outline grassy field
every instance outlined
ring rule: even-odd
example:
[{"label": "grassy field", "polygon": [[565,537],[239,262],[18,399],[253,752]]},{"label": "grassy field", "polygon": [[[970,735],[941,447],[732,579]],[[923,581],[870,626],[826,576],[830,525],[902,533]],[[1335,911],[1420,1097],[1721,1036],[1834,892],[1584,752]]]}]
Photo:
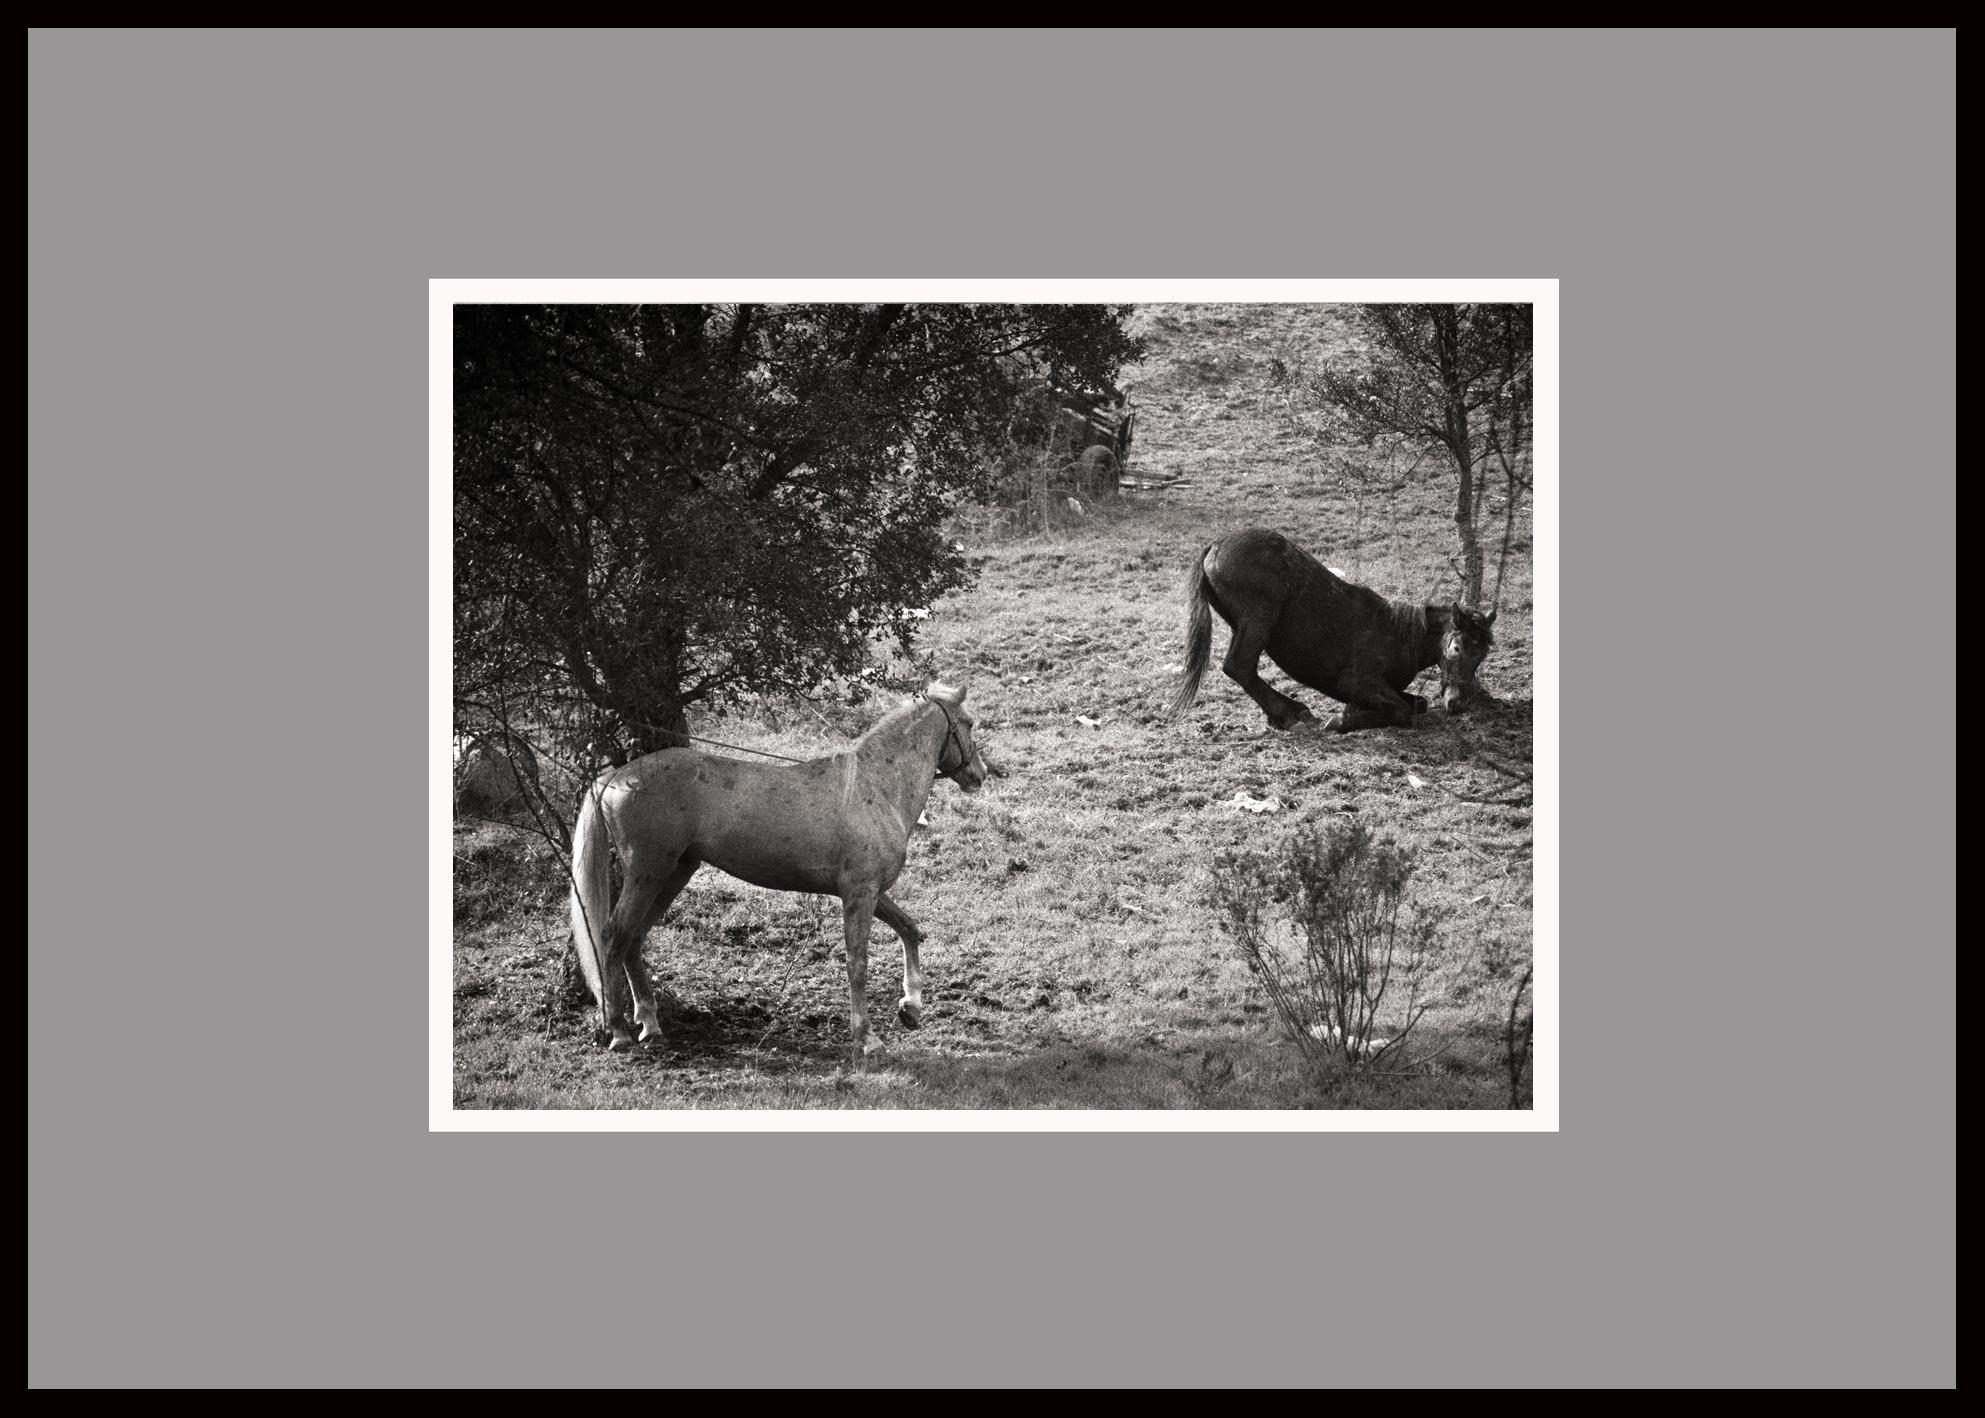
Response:
[{"label": "grassy field", "polygon": [[[457,1108],[892,1108],[1015,1109],[1503,1108],[1510,1104],[1501,1037],[1508,995],[1491,988],[1426,1016],[1414,1052],[1433,1061],[1378,1078],[1306,1072],[1221,925],[1208,890],[1217,851],[1270,846],[1298,826],[1354,817],[1419,852],[1415,899],[1444,910],[1457,949],[1498,948],[1527,960],[1532,931],[1530,806],[1508,771],[1531,762],[1532,590],[1529,515],[1520,516],[1482,685],[1497,701],[1475,714],[1350,735],[1276,733],[1218,666],[1227,631],[1216,617],[1213,662],[1194,708],[1175,725],[1163,718],[1181,653],[1183,573],[1198,547],[1227,531],[1254,524],[1282,530],[1348,577],[1399,598],[1453,599],[1452,475],[1432,462],[1349,477],[1318,447],[1288,375],[1314,366],[1349,338],[1339,313],[1323,308],[1200,305],[1142,308],[1135,319],[1151,353],[1125,380],[1140,413],[1127,479],[1156,484],[1024,533],[986,508],[961,516],[958,532],[980,574],[974,588],[935,607],[923,643],[943,677],[966,686],[985,752],[1004,772],[975,797],[940,781],[893,895],[924,929],[925,1027],[908,1032],[894,1023],[900,951],[880,924],[871,943],[870,1009],[888,1049],[865,1074],[847,1071],[847,985],[837,902],[764,892],[705,869],[647,944],[673,1046],[657,1055],[608,1055],[559,988],[568,937],[563,869],[549,846],[502,826],[458,824],[455,837],[454,1102]],[[888,706],[845,711],[793,706],[761,717],[699,720],[695,732],[791,754],[829,753]],[[1262,662],[1265,677],[1323,714],[1335,706]],[[1276,810],[1241,810],[1239,793]]]}]

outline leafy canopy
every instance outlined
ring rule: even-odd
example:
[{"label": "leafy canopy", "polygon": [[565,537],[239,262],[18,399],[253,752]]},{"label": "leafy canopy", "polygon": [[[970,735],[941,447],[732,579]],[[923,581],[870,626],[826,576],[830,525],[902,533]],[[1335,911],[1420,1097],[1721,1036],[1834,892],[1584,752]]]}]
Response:
[{"label": "leafy canopy", "polygon": [[891,636],[908,651],[920,609],[968,579],[962,552],[942,537],[942,521],[958,498],[984,492],[1018,392],[1042,378],[1075,388],[1108,388],[1139,347],[1122,329],[1128,307],[1017,305],[736,305],[620,307],[460,306],[454,316],[454,512],[456,703],[458,720],[583,719],[598,754],[668,746],[688,707],[765,693],[810,693],[832,678],[863,673],[873,641]]}]

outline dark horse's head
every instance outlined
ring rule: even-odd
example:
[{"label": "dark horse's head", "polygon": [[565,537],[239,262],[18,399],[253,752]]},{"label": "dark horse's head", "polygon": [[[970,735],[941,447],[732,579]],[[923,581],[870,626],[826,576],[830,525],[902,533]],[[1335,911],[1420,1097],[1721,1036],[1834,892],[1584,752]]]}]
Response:
[{"label": "dark horse's head", "polygon": [[1493,644],[1492,626],[1497,612],[1492,611],[1485,616],[1457,605],[1445,609],[1438,653],[1442,704],[1451,713],[1477,694],[1475,679],[1476,671]]}]

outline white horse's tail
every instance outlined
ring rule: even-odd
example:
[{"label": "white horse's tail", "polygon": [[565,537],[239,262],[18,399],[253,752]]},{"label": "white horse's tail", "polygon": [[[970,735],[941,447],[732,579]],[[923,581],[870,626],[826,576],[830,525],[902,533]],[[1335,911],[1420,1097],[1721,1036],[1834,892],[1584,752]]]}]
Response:
[{"label": "white horse's tail", "polygon": [[571,910],[574,946],[586,983],[603,1011],[606,1003],[603,982],[607,926],[610,909],[609,847],[601,802],[604,784],[597,781],[584,793],[572,839],[572,889]]}]

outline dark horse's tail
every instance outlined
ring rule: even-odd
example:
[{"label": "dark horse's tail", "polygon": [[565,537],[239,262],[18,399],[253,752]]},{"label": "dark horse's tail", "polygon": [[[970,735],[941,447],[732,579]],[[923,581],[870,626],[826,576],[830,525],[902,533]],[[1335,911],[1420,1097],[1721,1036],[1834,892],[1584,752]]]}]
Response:
[{"label": "dark horse's tail", "polygon": [[1191,706],[1208,662],[1211,638],[1209,586],[1204,566],[1205,556],[1212,549],[1209,544],[1198,549],[1191,564],[1185,584],[1187,614],[1186,621],[1185,655],[1179,682],[1170,710],[1170,717],[1175,719]]}]

